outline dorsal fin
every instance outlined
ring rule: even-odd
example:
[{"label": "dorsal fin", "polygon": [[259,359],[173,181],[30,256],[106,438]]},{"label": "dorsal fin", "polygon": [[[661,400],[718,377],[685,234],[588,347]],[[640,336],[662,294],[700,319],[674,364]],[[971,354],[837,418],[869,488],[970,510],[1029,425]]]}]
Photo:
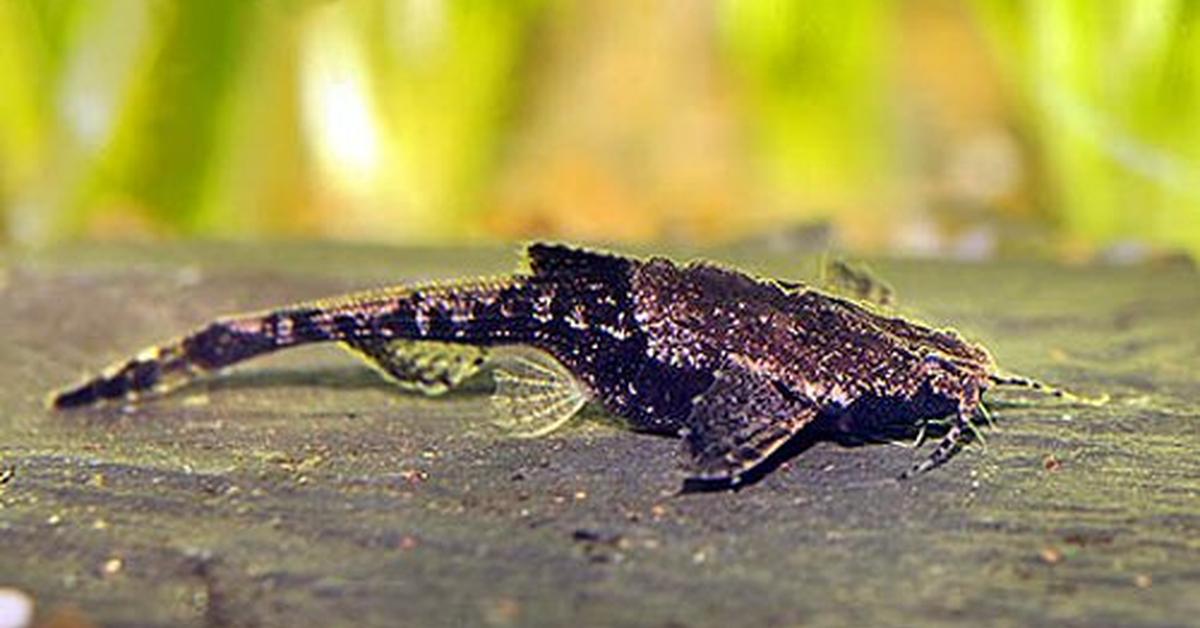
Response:
[{"label": "dorsal fin", "polygon": [[565,245],[544,243],[535,243],[526,248],[532,272],[536,275],[574,275],[589,276],[621,274],[629,270],[630,260],[616,255],[573,248]]}]

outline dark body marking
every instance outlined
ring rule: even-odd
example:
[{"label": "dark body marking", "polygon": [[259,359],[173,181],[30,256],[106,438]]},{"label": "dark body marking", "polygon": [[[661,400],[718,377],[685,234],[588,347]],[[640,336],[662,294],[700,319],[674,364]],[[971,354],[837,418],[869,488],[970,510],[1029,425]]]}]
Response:
[{"label": "dark body marking", "polygon": [[782,284],[701,262],[681,266],[662,258],[639,259],[537,243],[528,249],[529,270],[501,278],[388,289],[218,320],[177,341],[153,348],[89,381],[55,395],[50,402],[56,408],[81,406],[108,399],[135,399],[141,393],[163,390],[261,354],[303,344],[329,341],[346,343],[363,355],[383,359],[388,341],[434,341],[484,347],[527,344],[551,355],[584,384],[591,396],[639,431],[683,436],[694,462],[693,479],[736,484],[819,417],[836,415],[858,423],[897,417],[916,425],[949,416],[950,428],[931,456],[913,470],[921,472],[946,462],[971,438],[970,422],[982,412],[981,395],[992,385],[1026,381],[999,377],[989,353],[955,334],[881,315],[857,303],[819,292],[801,284]]}]

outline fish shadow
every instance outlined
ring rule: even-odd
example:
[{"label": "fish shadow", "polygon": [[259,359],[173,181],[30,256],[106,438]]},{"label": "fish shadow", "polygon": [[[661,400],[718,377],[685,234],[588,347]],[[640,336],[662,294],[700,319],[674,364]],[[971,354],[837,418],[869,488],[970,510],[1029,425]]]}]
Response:
[{"label": "fish shadow", "polygon": [[[196,395],[220,395],[240,391],[256,391],[298,388],[348,392],[376,391],[416,399],[427,398],[421,392],[400,387],[382,377],[372,369],[354,365],[305,368],[257,369],[214,375],[194,380],[165,392],[148,395],[138,400],[104,400],[84,408],[67,408],[61,414],[82,420],[83,424],[110,425],[116,419],[167,411],[180,401]],[[476,375],[438,397],[442,399],[471,399],[489,395],[494,387],[489,377]]]},{"label": "fish shadow", "polygon": [[[755,485],[782,465],[820,443],[831,442],[843,447],[853,448],[874,445],[892,444],[907,441],[912,442],[920,435],[921,424],[908,417],[893,418],[865,417],[843,412],[826,412],[821,414],[778,449],[757,465],[733,479],[715,479],[689,478],[684,480],[680,494],[731,491],[736,491]],[[931,421],[925,424],[925,436],[930,439],[940,438],[948,432],[950,424]]]},{"label": "fish shadow", "polygon": [[[755,485],[782,465],[820,443],[829,442],[848,448],[912,441],[919,436],[922,422],[902,410],[893,407],[891,412],[849,412],[845,410],[824,412],[759,464],[738,476],[736,480],[689,478],[683,481],[681,494],[739,490]],[[232,373],[194,381],[152,399],[156,401],[184,397],[201,392],[218,394],[224,392],[278,388],[315,388],[344,391],[382,391],[406,397],[423,398],[422,393],[398,387],[370,369],[359,366],[324,366],[304,369],[260,369]],[[442,399],[467,399],[485,397],[493,393],[495,388],[490,371],[485,369],[438,397]],[[126,413],[131,404],[105,404],[99,414],[92,415],[97,422],[108,422],[112,415]],[[586,405],[586,421],[621,424],[593,403]],[[926,437],[938,439],[948,431],[948,424],[930,421],[925,424]]]},{"label": "fish shadow", "polygon": [[[201,389],[207,392],[218,393],[223,391],[256,390],[276,388],[313,388],[343,391],[362,391],[375,390],[393,393],[401,396],[424,397],[422,393],[401,387],[389,381],[372,369],[354,365],[297,369],[260,369],[228,374],[191,383],[171,392],[165,396],[170,397]],[[479,373],[465,380],[461,384],[439,396],[448,398],[488,394],[494,387],[486,373]]]}]

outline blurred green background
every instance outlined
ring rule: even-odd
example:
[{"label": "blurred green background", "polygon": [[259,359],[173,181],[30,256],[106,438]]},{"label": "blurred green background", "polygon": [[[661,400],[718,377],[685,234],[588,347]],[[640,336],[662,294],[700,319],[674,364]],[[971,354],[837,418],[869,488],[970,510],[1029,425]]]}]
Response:
[{"label": "blurred green background", "polygon": [[1039,252],[1078,260],[1131,251],[1200,251],[1200,2],[1185,0],[764,1],[502,0],[0,0],[0,243],[28,247],[81,239],[161,239],[187,237],[234,239],[328,238],[406,243],[436,243],[550,237],[609,242],[721,243],[827,221],[840,244],[855,250],[973,256]]}]

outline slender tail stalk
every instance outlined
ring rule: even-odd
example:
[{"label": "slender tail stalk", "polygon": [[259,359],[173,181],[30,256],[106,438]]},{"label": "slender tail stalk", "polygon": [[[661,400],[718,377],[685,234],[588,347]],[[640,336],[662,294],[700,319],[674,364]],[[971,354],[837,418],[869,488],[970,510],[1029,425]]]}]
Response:
[{"label": "slender tail stalk", "polygon": [[218,320],[189,335],[142,351],[127,361],[110,366],[98,376],[53,394],[48,405],[56,409],[79,407],[114,399],[133,401],[146,394],[160,394],[183,385],[206,373],[298,342],[284,340],[269,331],[270,316],[248,316],[238,318]]},{"label": "slender tail stalk", "polygon": [[198,377],[276,350],[312,343],[377,339],[447,340],[471,344],[489,344],[521,329],[505,319],[521,313],[512,303],[527,302],[529,296],[522,293],[529,285],[516,278],[400,288],[355,294],[331,300],[300,304],[282,309],[219,319],[184,337],[142,351],[133,358],[104,370],[100,375],[51,395],[47,405],[56,410],[84,406],[107,400],[133,401],[144,395],[162,393],[192,381]]}]

